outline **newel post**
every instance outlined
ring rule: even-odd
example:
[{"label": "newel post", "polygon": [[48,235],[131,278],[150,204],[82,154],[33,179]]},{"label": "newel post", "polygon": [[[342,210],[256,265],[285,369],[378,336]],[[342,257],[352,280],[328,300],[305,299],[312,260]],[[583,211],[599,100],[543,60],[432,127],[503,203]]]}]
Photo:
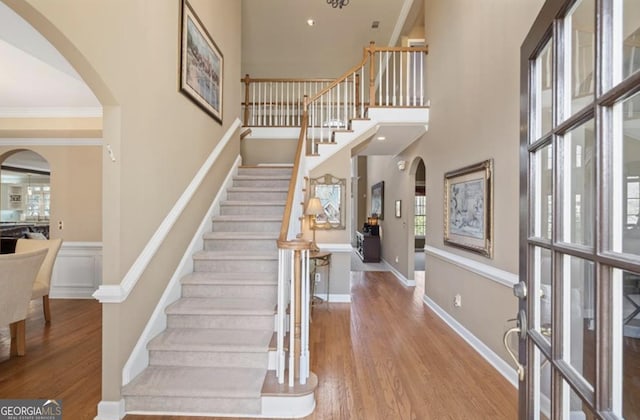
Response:
[{"label": "newel post", "polygon": [[248,126],[249,120],[249,115],[250,99],[249,95],[250,77],[247,73],[244,78],[243,81],[245,85],[245,98],[244,105],[245,103],[244,114],[244,119],[243,124],[244,126]]},{"label": "newel post", "polygon": [[375,98],[375,43],[371,40],[369,50],[369,62],[370,66],[369,77],[369,106],[372,107],[376,105]]}]

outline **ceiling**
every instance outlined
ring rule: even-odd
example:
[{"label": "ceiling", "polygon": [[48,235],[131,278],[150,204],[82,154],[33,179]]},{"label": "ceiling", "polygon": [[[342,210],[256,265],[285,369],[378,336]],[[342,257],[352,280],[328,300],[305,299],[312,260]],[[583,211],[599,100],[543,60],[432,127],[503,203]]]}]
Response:
[{"label": "ceiling", "polygon": [[[363,47],[373,41],[378,45],[396,45],[401,35],[406,34],[423,15],[423,0],[352,0],[343,8],[333,8],[324,0],[242,0],[242,73],[257,77],[299,78],[324,77],[337,77],[356,64],[362,57]],[[0,113],[0,117],[84,117],[101,115],[100,103],[70,64],[48,41],[0,0]],[[316,21],[312,27],[307,24],[308,18]],[[375,30],[371,26],[374,21],[380,22]]]},{"label": "ceiling", "polygon": [[[343,8],[333,8],[324,0],[242,0],[242,73],[258,78],[332,78],[340,76],[360,61],[365,46],[371,41],[383,46],[395,45],[401,35],[413,27],[417,17],[423,15],[420,11],[424,0],[350,0],[348,5]],[[374,21],[380,22],[376,30],[371,27]],[[308,18],[316,23],[310,27],[307,23]]]}]

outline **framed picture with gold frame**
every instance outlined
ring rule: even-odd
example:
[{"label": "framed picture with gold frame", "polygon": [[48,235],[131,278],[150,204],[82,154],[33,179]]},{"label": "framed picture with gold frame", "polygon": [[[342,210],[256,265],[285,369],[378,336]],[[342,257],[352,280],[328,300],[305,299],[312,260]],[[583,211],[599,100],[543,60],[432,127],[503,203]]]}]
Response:
[{"label": "framed picture with gold frame", "polygon": [[493,256],[493,223],[492,219],[493,195],[493,160],[489,159],[482,162],[446,173],[444,179],[444,240],[445,244],[474,252],[490,258]]}]

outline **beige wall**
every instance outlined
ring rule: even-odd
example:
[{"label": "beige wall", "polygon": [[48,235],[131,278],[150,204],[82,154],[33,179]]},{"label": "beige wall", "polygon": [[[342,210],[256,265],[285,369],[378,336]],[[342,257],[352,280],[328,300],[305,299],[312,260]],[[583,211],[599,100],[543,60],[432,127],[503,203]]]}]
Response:
[{"label": "beige wall", "polygon": [[[429,128],[418,149],[425,160],[427,201],[427,246],[435,247],[513,273],[518,273],[518,237],[519,215],[518,207],[519,141],[519,47],[542,5],[542,0],[476,2],[465,0],[438,0],[425,2],[426,29],[429,52],[427,63],[427,91],[431,104]],[[506,320],[516,315],[517,303],[509,288],[463,270],[455,269],[448,262],[429,257],[426,266],[425,293],[503,358],[505,354],[500,340]],[[490,259],[443,245],[443,173],[490,158],[494,158],[494,258]],[[462,296],[463,306],[453,310],[450,303],[458,292]]]},{"label": "beige wall", "polygon": [[298,139],[262,139],[246,138],[241,141],[241,152],[243,165],[255,165],[263,163],[273,164],[280,163],[292,164],[294,162],[295,154],[298,142]]},{"label": "beige wall", "polygon": [[0,118],[0,138],[58,138],[62,137],[67,138],[98,138],[102,136],[102,117],[95,117],[93,118]]},{"label": "beige wall", "polygon": [[[44,157],[50,165],[51,176],[50,180],[51,192],[50,234],[52,238],[63,238],[65,242],[74,241],[100,242],[102,238],[102,175],[101,146],[31,146],[26,149],[34,151]],[[0,146],[0,163],[11,151],[22,150],[26,148],[5,147]],[[58,221],[63,221],[63,231],[57,228]]]},{"label": "beige wall", "polygon": [[[179,92],[179,51],[180,1],[159,2],[154,0],[75,1],[71,0],[6,0],[7,4],[33,25],[70,61],[103,105],[103,142],[111,146],[116,159],[113,163],[103,152],[103,207],[104,283],[118,284],[206,158],[240,112],[240,88],[241,2],[228,0],[191,0],[192,5],[224,56],[224,94],[223,125],[219,124]],[[102,391],[104,400],[119,400],[122,367],[207,208],[239,152],[239,139],[237,133],[169,235],[128,299],[122,304],[106,304],[103,313],[103,376]]]}]

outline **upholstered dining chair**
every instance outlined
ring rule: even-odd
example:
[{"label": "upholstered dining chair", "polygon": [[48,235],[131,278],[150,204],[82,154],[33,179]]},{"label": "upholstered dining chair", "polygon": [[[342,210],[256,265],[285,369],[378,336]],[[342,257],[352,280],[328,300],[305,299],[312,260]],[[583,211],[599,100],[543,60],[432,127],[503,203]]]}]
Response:
[{"label": "upholstered dining chair", "polygon": [[25,323],[32,290],[37,274],[48,251],[44,249],[31,252],[0,255],[0,325],[10,325],[11,338],[10,351],[10,356],[16,355],[23,356],[26,348]]},{"label": "upholstered dining chair", "polygon": [[32,295],[31,299],[43,298],[42,299],[45,320],[46,324],[51,322],[51,317],[49,301],[49,293],[53,268],[57,255],[62,243],[62,239],[56,239],[43,240],[39,239],[19,239],[16,244],[16,253],[25,252],[41,249],[47,249],[48,251],[44,261],[37,275],[36,280],[33,286]]}]

